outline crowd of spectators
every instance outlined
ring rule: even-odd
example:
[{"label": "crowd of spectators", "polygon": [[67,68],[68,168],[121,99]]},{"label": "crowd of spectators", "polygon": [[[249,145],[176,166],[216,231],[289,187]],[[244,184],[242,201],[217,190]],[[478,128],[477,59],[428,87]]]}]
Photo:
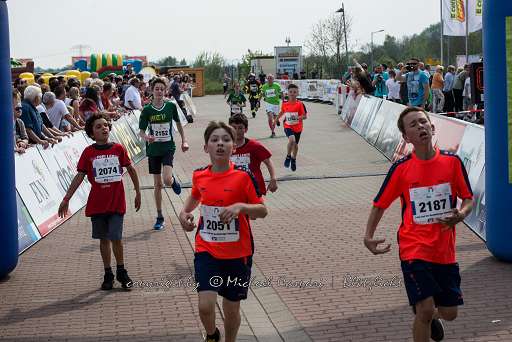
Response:
[{"label": "crowd of spectators", "polygon": [[[142,74],[135,74],[131,65],[128,65],[123,75],[112,73],[101,80],[97,73],[92,73],[90,78],[84,80],[83,84],[76,78],[68,78],[64,76],[56,76],[49,79],[47,85],[41,76],[36,76],[34,84],[29,85],[25,79],[18,78],[13,82],[12,97],[14,136],[14,152],[23,154],[29,146],[40,145],[45,148],[58,144],[75,132],[83,130],[86,119],[95,113],[104,113],[114,121],[133,110],[140,110],[151,101],[150,89]],[[194,120],[187,114],[185,105],[181,98],[181,94],[186,92],[191,94],[192,80],[189,75],[181,73],[170,73],[166,75],[169,82],[168,91],[168,98],[174,97],[190,123]]]},{"label": "crowd of spectators", "polygon": [[385,98],[392,101],[406,105],[412,105],[422,107],[435,113],[459,112],[473,109],[471,98],[471,83],[469,69],[469,64],[459,68],[450,65],[445,69],[441,64],[434,68],[416,58],[412,58],[404,63],[399,63],[395,66],[381,64],[368,71],[367,64],[354,61],[355,65],[348,70],[343,77],[343,82],[350,87],[351,95],[355,97],[361,94],[367,94]]}]

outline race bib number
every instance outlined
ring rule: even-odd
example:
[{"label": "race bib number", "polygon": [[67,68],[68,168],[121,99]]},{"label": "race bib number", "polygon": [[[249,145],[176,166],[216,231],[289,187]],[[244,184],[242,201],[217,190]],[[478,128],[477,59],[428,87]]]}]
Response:
[{"label": "race bib number", "polygon": [[298,112],[286,112],[285,114],[286,122],[290,125],[295,125],[299,123],[299,116]]},{"label": "race bib number", "polygon": [[266,106],[266,112],[268,113],[272,113],[276,115],[279,113],[279,107],[280,106],[267,103]]},{"label": "race bib number", "polygon": [[250,87],[251,92],[257,92],[258,90],[258,86],[254,84],[251,84]]},{"label": "race bib number", "polygon": [[97,158],[93,160],[93,173],[96,184],[97,183],[103,184],[117,182],[121,181],[122,177],[122,169],[119,162],[119,158],[116,156],[112,156],[107,158]]},{"label": "race bib number", "polygon": [[266,90],[266,97],[274,97],[276,96],[275,89],[270,89]]},{"label": "race bib number", "polygon": [[200,227],[200,235],[203,240],[207,242],[216,242],[220,243],[227,242],[235,242],[239,240],[239,220],[237,219],[233,220],[228,224],[221,222],[219,216],[220,212],[224,207],[201,205],[200,210],[202,221],[202,227]]},{"label": "race bib number", "polygon": [[232,105],[231,106],[231,112],[234,114],[240,114],[241,112],[241,107],[239,105],[235,104],[234,104]]},{"label": "race bib number", "polygon": [[249,170],[250,159],[250,155],[248,154],[239,154],[237,155],[232,155],[230,159],[236,166],[243,167]]},{"label": "race bib number", "polygon": [[156,142],[166,142],[171,141],[171,124],[169,123],[154,123],[151,125],[154,137]]},{"label": "race bib number", "polygon": [[428,187],[415,188],[409,189],[412,209],[413,219],[416,224],[423,225],[435,223],[437,219],[449,216],[452,210],[451,206],[452,200],[452,196],[450,182]]}]

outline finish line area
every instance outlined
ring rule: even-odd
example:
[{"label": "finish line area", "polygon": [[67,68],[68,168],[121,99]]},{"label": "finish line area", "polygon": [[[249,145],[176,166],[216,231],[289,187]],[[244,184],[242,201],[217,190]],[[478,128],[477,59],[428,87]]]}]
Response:
[{"label": "finish line area", "polygon": [[[391,244],[391,253],[374,257],[362,244],[369,210],[390,166],[389,160],[341,120],[334,106],[306,101],[309,118],[305,121],[297,172],[282,167],[286,152],[286,139],[281,126],[275,139],[268,138],[267,118],[262,107],[254,119],[249,119],[248,137],[259,140],[272,152],[279,188],[277,192],[268,194],[265,199],[269,212],[267,218],[251,221],[255,247],[249,296],[241,305],[242,321],[237,341],[410,341],[411,310],[408,304],[399,261],[396,231],[401,220],[400,205],[396,202],[387,210],[377,234]],[[142,191],[142,208],[137,214],[132,208],[134,194],[130,180],[125,180],[128,207],[124,226],[125,259],[135,286],[129,292],[116,288],[112,292],[98,289],[101,267],[98,244],[90,238],[90,222],[81,209],[70,219],[21,255],[18,266],[0,285],[0,339],[12,341],[50,340],[55,341],[200,341],[204,330],[199,318],[194,276],[194,232],[186,233],[181,227],[177,217],[189,192],[193,170],[209,164],[209,156],[203,150],[203,131],[210,120],[228,120],[228,109],[222,96],[207,96],[194,99],[198,114],[193,123],[185,127],[190,149],[187,153],[175,152],[174,173],[184,186],[181,195],[175,195],[171,189],[165,188],[163,206],[167,227],[160,231],[153,230],[155,211],[152,191]],[[447,341],[512,341],[512,317],[510,288],[512,273],[510,267],[491,256],[483,241],[463,223],[457,226],[457,253],[465,301],[456,320],[446,325]],[[150,190],[154,183],[145,158],[136,167],[143,189]],[[223,316],[218,303],[216,311],[217,326],[222,327]]]}]

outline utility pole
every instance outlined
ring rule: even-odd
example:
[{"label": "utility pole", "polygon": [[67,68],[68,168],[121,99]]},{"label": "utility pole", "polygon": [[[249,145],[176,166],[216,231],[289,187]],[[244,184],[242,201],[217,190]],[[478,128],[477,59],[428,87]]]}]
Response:
[{"label": "utility pole", "polygon": [[342,15],[343,28],[344,34],[345,48],[345,52],[347,63],[347,68],[349,67],[350,63],[348,49],[347,36],[346,25],[345,12],[344,8],[344,4],[342,2],[342,6],[338,11],[337,9],[336,13],[341,13]]},{"label": "utility pole", "polygon": [[74,50],[78,51],[79,55],[79,56],[83,56],[84,52],[84,50],[89,49],[90,49],[90,47],[89,45],[79,44],[72,47],[72,50]]}]

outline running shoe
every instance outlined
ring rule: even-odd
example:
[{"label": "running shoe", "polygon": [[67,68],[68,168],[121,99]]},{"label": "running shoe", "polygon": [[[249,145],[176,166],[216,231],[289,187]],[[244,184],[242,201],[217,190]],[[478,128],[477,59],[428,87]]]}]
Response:
[{"label": "running shoe", "polygon": [[114,279],[114,275],[112,272],[108,272],[104,274],[104,279],[102,284],[101,287],[102,290],[111,290],[113,287]]},{"label": "running shoe", "polygon": [[131,279],[129,277],[127,273],[126,269],[122,268],[123,269],[118,269],[116,272],[116,277],[117,281],[119,281],[124,289],[128,289],[132,287],[133,287],[133,283]]},{"label": "running shoe", "polygon": [[444,327],[441,320],[439,319],[432,319],[431,324],[431,339],[434,341],[442,341],[444,338]]},{"label": "running shoe", "polygon": [[181,186],[177,181],[175,177],[174,176],[174,180],[171,186],[171,187],[173,190],[175,194],[179,195],[181,192]]},{"label": "running shoe", "polygon": [[291,169],[292,171],[296,171],[296,159],[291,158]]},{"label": "running shoe", "polygon": [[252,117],[255,118],[256,114],[255,112],[252,112]]},{"label": "running shoe", "polygon": [[286,168],[290,167],[291,160],[291,156],[287,156],[284,162],[284,167],[286,167]]},{"label": "running shoe", "polygon": [[217,327],[216,330],[214,334],[210,336],[207,335],[204,341],[207,342],[219,342],[220,340],[220,332]]},{"label": "running shoe", "polygon": [[165,225],[164,222],[164,218],[162,217],[157,217],[156,222],[154,225],[154,230],[159,230],[163,229]]},{"label": "running shoe", "polygon": [[276,124],[279,128],[280,124],[280,121],[278,120],[276,120]]},{"label": "running shoe", "polygon": [[270,138],[275,138],[276,135],[275,132],[272,132]]}]

